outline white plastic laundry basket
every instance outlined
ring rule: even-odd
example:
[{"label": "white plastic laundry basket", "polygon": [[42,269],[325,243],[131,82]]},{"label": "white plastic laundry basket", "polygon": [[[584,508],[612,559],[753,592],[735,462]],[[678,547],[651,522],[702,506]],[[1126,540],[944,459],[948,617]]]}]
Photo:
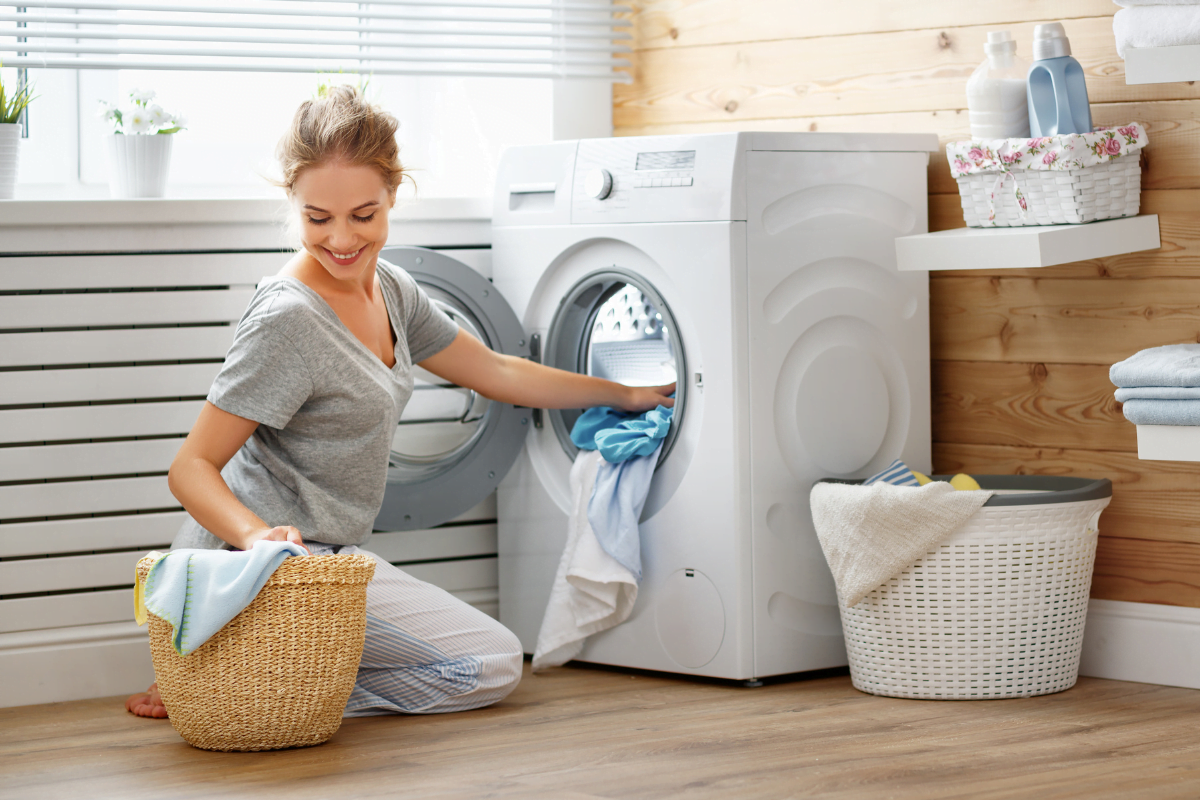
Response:
[{"label": "white plastic laundry basket", "polygon": [[896,697],[935,699],[978,699],[1024,697],[1063,691],[1076,683],[1096,547],[1098,518],[1111,499],[1111,481],[1039,476],[975,476],[982,488],[1001,491],[945,542],[852,607],[840,607],[853,685],[866,693]]}]

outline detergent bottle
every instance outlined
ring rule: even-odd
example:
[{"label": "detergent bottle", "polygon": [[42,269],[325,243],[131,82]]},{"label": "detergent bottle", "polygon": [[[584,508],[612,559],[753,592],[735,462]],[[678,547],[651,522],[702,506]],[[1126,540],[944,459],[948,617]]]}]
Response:
[{"label": "detergent bottle", "polygon": [[1008,31],[988,32],[984,48],[987,58],[973,73],[967,83],[966,89],[971,135],[974,139],[1009,138],[1027,138],[1030,134],[1026,81],[1029,65],[1016,55],[1016,43]]},{"label": "detergent bottle", "polygon": [[1078,61],[1071,57],[1070,45],[1061,22],[1036,25],[1034,34],[1033,53],[1035,60],[1028,73],[1028,112],[1031,136],[1038,137],[1091,132],[1092,126],[1090,110],[1083,71]]}]

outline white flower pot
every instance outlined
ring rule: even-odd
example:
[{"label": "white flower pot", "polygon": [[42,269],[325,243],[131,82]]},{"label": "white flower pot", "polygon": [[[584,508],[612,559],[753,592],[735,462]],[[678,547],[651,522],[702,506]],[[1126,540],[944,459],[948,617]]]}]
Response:
[{"label": "white flower pot", "polygon": [[110,190],[114,198],[143,198],[164,196],[169,167],[173,135],[145,134],[114,134],[108,137]]},{"label": "white flower pot", "polygon": [[12,199],[14,195],[18,166],[18,156],[21,137],[21,126],[17,123],[2,123],[0,127],[0,199]]}]

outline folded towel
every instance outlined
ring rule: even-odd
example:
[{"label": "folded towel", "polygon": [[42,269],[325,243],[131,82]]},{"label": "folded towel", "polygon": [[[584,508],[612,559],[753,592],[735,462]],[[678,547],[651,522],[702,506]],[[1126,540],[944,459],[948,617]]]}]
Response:
[{"label": "folded towel", "polygon": [[568,522],[567,542],[561,558],[536,644],[532,667],[535,672],[562,664],[579,655],[588,636],[615,626],[627,619],[636,601],[638,585],[634,575],[601,548],[588,521],[588,507],[602,457],[597,451],[580,451],[570,472],[569,483],[573,507]]},{"label": "folded towel", "polygon": [[172,644],[178,655],[185,656],[196,650],[253,601],[262,587],[282,562],[289,556],[308,555],[304,547],[293,543],[260,540],[248,551],[181,549],[164,554],[150,553],[157,558],[148,573],[144,587],[139,579],[135,581],[135,619],[139,625],[145,624],[147,611],[168,622],[173,627]]},{"label": "folded towel", "polygon": [[1200,425],[1200,400],[1173,400],[1133,399],[1123,403],[1123,412],[1127,420],[1138,425],[1158,425],[1191,426]]},{"label": "folded towel", "polygon": [[578,419],[572,429],[571,437],[576,446],[585,450],[599,450],[607,462],[616,463],[631,458],[648,455],[656,451],[670,429],[673,410],[660,405],[656,408],[640,415],[626,413],[605,407],[589,408]]},{"label": "folded towel", "polygon": [[1192,4],[1171,5],[1140,5],[1122,9],[1114,15],[1113,28],[1118,55],[1124,59],[1126,47],[1143,48],[1200,44],[1200,7]]},{"label": "folded towel", "polygon": [[639,583],[642,577],[639,520],[645,504],[661,446],[660,440],[658,446],[651,454],[615,463],[601,462],[598,468],[593,491],[588,506],[588,521],[603,550],[630,572]]},{"label": "folded towel", "polygon": [[1118,388],[1115,393],[1115,399],[1119,402],[1124,403],[1134,400],[1200,400],[1200,387],[1170,387],[1140,387]]},{"label": "folded towel", "polygon": [[852,607],[870,592],[907,568],[953,533],[995,493],[988,491],[957,491],[948,483],[935,481],[918,488],[877,483],[870,486],[818,483],[812,489],[810,501],[816,533],[834,577],[840,601]]},{"label": "folded towel", "polygon": [[1112,366],[1109,374],[1110,380],[1115,386],[1123,388],[1142,387],[1200,387],[1200,344],[1189,343],[1160,346],[1143,350]]},{"label": "folded towel", "polygon": [[1200,0],[1114,0],[1115,4],[1121,7],[1128,8],[1139,6],[1166,5],[1200,5]]}]

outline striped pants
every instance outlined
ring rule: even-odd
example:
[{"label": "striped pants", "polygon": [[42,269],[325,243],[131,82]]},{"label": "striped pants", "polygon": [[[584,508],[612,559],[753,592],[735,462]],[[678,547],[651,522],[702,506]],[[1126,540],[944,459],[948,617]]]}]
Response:
[{"label": "striped pants", "polygon": [[373,580],[367,585],[365,645],[355,687],[346,706],[345,716],[352,717],[396,713],[441,713],[485,707],[502,699],[514,689],[522,676],[523,650],[516,636],[494,619],[435,586],[415,579],[376,555],[357,547],[307,543],[314,555],[335,553],[371,555],[377,564]]}]

